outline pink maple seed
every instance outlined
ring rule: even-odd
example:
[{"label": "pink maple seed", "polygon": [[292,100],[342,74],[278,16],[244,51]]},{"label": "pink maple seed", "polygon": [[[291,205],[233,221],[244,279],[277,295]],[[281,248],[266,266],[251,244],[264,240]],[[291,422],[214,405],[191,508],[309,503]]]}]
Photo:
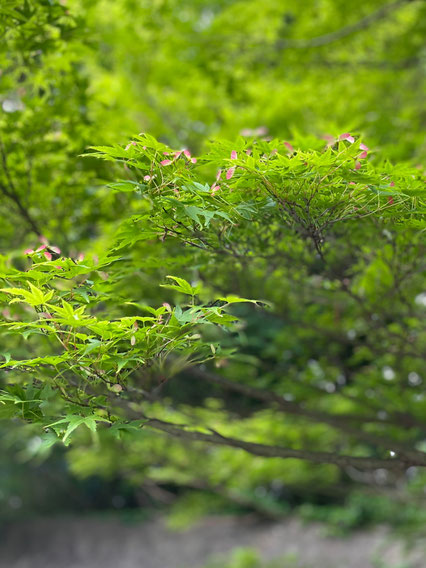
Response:
[{"label": "pink maple seed", "polygon": [[355,140],[355,138],[348,133],[344,133],[339,136],[339,140],[346,140],[351,143],[353,143]]},{"label": "pink maple seed", "polygon": [[391,187],[394,187],[395,186],[395,182],[393,181],[391,181],[390,184]]},{"label": "pink maple seed", "polygon": [[189,160],[191,157],[191,152],[190,154],[189,150],[185,149],[184,151],[183,149],[183,153]]},{"label": "pink maple seed", "polygon": [[289,152],[293,153],[294,151],[294,149],[292,145],[288,142],[284,142],[284,146],[286,147]]},{"label": "pink maple seed", "polygon": [[329,134],[324,134],[324,135],[320,137],[329,143],[329,144],[333,144],[335,141],[335,137]]},{"label": "pink maple seed", "polygon": [[194,164],[197,163],[197,159],[195,158],[191,158],[191,162]]},{"label": "pink maple seed", "polygon": [[172,164],[172,161],[171,160],[167,160],[167,159],[162,161],[159,163],[163,166],[166,166]]},{"label": "pink maple seed", "polygon": [[130,143],[129,142],[125,148],[126,152],[131,146],[136,146],[136,142],[132,141]]},{"label": "pink maple seed", "polygon": [[54,253],[59,254],[61,253],[61,251],[59,247],[55,246],[51,246],[48,248],[54,252]]},{"label": "pink maple seed", "polygon": [[39,247],[36,249],[36,252],[40,252],[46,248],[46,245],[43,245]]},{"label": "pink maple seed", "polygon": [[232,160],[236,160],[237,158],[237,153],[234,149],[231,153],[231,158]]},{"label": "pink maple seed", "polygon": [[52,255],[48,252],[45,252],[43,253],[45,257],[48,261],[50,261],[52,260]]},{"label": "pink maple seed", "polygon": [[359,170],[361,167],[361,163],[358,161],[356,161],[355,164],[354,168],[356,169],[354,170]]},{"label": "pink maple seed", "polygon": [[228,180],[232,178],[234,174],[235,170],[235,167],[232,167],[228,169],[226,173],[226,179]]},{"label": "pink maple seed", "polygon": [[360,149],[367,151],[370,149],[364,144],[362,142],[360,145]]},{"label": "pink maple seed", "polygon": [[268,128],[265,126],[260,126],[255,130],[255,134],[259,136],[264,136],[268,134]]},{"label": "pink maple seed", "polygon": [[220,178],[222,173],[222,171],[223,170],[219,169],[216,176],[216,180],[217,182]]},{"label": "pink maple seed", "polygon": [[366,158],[368,153],[367,151],[363,151],[358,157],[360,159],[364,159]]},{"label": "pink maple seed", "polygon": [[145,175],[143,179],[145,180],[143,181],[150,181],[152,179],[150,175]]},{"label": "pink maple seed", "polygon": [[216,192],[220,190],[220,186],[219,185],[215,185],[210,189],[212,189],[211,194],[214,195],[215,195]]},{"label": "pink maple seed", "polygon": [[395,204],[394,203],[393,197],[392,196],[388,196],[388,203],[391,205]]},{"label": "pink maple seed", "polygon": [[25,255],[29,255],[34,253],[35,251],[32,249],[26,249],[24,252]]}]

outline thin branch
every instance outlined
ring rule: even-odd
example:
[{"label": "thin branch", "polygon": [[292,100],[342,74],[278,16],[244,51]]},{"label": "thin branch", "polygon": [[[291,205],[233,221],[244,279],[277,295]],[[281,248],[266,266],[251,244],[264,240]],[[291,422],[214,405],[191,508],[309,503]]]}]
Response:
[{"label": "thin branch", "polygon": [[333,43],[360,31],[364,30],[381,20],[387,18],[391,13],[405,5],[416,0],[397,0],[394,2],[383,6],[371,14],[352,24],[347,25],[340,29],[326,34],[309,39],[282,39],[277,41],[275,45],[276,49],[302,49],[314,47],[319,47]]},{"label": "thin branch", "polygon": [[383,421],[371,420],[367,417],[351,415],[332,415],[324,412],[306,409],[302,407],[297,403],[284,400],[281,396],[273,392],[230,381],[224,378],[196,367],[186,369],[185,373],[190,374],[196,377],[219,385],[224,388],[243,394],[253,399],[261,400],[265,402],[272,403],[285,413],[296,415],[312,421],[325,423],[359,439],[388,449],[396,450],[408,459],[424,458],[426,454],[407,447],[400,442],[362,430],[359,423],[376,422],[383,424]]},{"label": "thin branch", "polygon": [[7,186],[1,183],[0,184],[0,191],[8,198],[14,202],[20,214],[27,223],[33,232],[38,236],[42,234],[42,233],[37,223],[23,204],[20,198],[13,181],[8,165],[6,152],[2,141],[0,138],[0,149],[1,161],[7,181]]},{"label": "thin branch", "polygon": [[292,458],[306,460],[319,464],[332,464],[344,468],[351,466],[360,469],[385,469],[390,470],[399,469],[411,466],[426,466],[426,456],[408,460],[402,457],[396,456],[390,459],[363,457],[356,457],[345,455],[338,455],[333,453],[294,449],[245,441],[225,436],[213,431],[209,434],[187,429],[185,425],[170,423],[154,418],[147,418],[144,425],[164,432],[180,439],[209,443],[242,449],[251,454],[263,457],[287,459]]}]

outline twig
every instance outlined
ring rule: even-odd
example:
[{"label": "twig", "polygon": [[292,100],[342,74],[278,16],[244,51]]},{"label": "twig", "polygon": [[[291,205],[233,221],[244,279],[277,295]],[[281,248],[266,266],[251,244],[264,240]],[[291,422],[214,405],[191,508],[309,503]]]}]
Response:
[{"label": "twig", "polygon": [[347,25],[340,29],[326,34],[309,39],[282,39],[277,41],[275,45],[276,49],[302,49],[314,47],[319,47],[330,44],[363,30],[368,28],[377,22],[384,19],[394,11],[400,8],[406,4],[414,2],[416,0],[398,0],[394,2],[383,6],[371,14],[352,24]]}]

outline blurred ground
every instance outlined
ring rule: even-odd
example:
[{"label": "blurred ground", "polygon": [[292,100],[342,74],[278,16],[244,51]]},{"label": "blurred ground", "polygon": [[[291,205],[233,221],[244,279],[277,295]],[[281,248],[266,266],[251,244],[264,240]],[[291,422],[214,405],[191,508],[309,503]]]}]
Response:
[{"label": "blurred ground", "polygon": [[375,528],[370,531],[356,532],[345,538],[324,537],[324,528],[314,524],[305,525],[295,518],[276,523],[262,523],[251,517],[212,517],[184,532],[172,532],[165,527],[164,519],[159,518],[145,523],[127,524],[117,519],[83,518],[33,520],[8,525],[0,532],[0,568],[200,568],[210,557],[224,555],[235,547],[249,547],[258,549],[266,560],[286,554],[294,554],[305,568],[368,568],[387,567],[421,568],[425,566],[421,543],[407,547],[383,528]]}]

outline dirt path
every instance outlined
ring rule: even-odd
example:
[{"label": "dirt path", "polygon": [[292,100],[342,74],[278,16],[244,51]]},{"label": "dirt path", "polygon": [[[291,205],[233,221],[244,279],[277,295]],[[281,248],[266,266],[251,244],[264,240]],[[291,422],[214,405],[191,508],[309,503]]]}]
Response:
[{"label": "dirt path", "polygon": [[[344,539],[325,537],[322,527],[314,524],[303,525],[297,518],[271,524],[261,523],[250,517],[212,517],[184,532],[170,532],[161,518],[142,524],[126,524],[114,519],[75,518],[71,519],[46,519],[9,525],[0,532],[0,568],[199,568],[211,557],[225,554],[235,547],[251,547],[257,549],[266,560],[286,554],[296,554],[301,565],[311,568],[353,568],[400,567],[403,560],[407,561],[402,543],[390,537],[386,529],[381,528],[355,533]],[[409,561],[403,568],[424,568],[420,545],[409,552]]]}]

